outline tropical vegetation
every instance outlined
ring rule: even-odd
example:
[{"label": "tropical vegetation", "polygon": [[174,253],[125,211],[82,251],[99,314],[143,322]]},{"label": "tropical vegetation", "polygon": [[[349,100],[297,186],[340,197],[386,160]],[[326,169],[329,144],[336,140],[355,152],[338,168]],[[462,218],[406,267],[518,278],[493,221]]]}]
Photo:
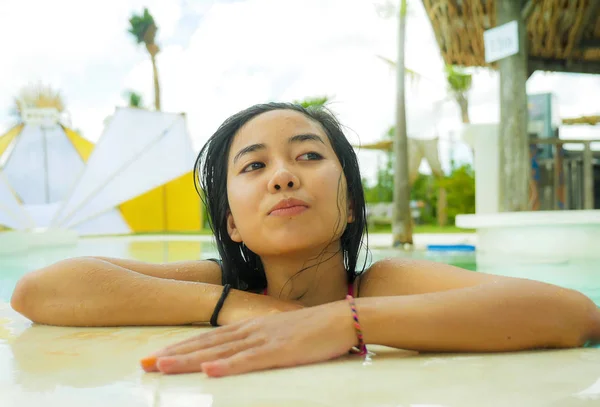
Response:
[{"label": "tropical vegetation", "polygon": [[141,14],[134,14],[129,18],[130,27],[128,31],[134,38],[137,44],[144,44],[150,56],[153,70],[153,76],[155,103],[155,109],[159,111],[161,110],[161,105],[160,86],[157,63],[156,57],[160,51],[159,47],[156,43],[156,36],[158,28],[153,17],[146,7]]}]

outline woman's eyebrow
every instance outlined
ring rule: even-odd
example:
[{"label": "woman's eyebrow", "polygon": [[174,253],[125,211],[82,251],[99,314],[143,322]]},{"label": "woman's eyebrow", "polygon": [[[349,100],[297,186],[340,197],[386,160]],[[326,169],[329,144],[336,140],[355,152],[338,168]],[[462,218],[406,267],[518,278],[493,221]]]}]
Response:
[{"label": "woman's eyebrow", "polygon": [[325,144],[322,138],[316,134],[312,134],[308,133],[309,134],[302,134],[293,136],[288,139],[289,144],[290,143],[298,143],[306,141],[317,141],[323,143],[321,144]]},{"label": "woman's eyebrow", "polygon": [[266,145],[262,143],[258,144],[253,144],[243,148],[236,154],[233,160],[233,164],[235,164],[243,155],[260,150],[266,149]]},{"label": "woman's eyebrow", "polygon": [[[307,141],[316,141],[321,143],[325,145],[324,141],[319,135],[313,134],[307,133],[309,134],[301,134],[293,136],[288,139],[288,143],[292,144],[299,143]],[[246,154],[257,151],[266,149],[266,145],[263,143],[258,143],[247,146],[243,148],[234,156],[233,162],[234,166],[240,158]]]}]

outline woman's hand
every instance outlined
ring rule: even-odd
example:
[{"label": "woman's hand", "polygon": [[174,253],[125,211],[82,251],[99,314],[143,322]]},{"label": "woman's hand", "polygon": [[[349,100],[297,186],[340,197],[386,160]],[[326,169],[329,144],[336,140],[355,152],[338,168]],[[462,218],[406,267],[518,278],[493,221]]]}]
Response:
[{"label": "woman's hand", "polygon": [[260,317],[221,327],[166,348],[143,360],[142,365],[147,372],[158,371],[169,374],[178,373],[204,372],[209,376],[216,377],[239,374],[258,370],[307,364],[333,359],[347,353],[358,342],[354,328],[350,307],[344,300],[324,305]]}]

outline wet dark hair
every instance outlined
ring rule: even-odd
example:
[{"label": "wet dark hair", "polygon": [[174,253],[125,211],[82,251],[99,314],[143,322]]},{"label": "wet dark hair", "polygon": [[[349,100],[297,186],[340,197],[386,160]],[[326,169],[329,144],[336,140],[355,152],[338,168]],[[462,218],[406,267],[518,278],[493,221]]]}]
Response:
[{"label": "wet dark hair", "polygon": [[268,103],[255,105],[239,112],[228,118],[210,138],[200,151],[194,167],[194,179],[196,188],[206,206],[211,228],[215,236],[218,250],[222,261],[223,284],[230,284],[233,288],[250,291],[259,291],[265,289],[267,284],[265,273],[260,258],[243,244],[232,241],[227,230],[227,214],[229,210],[227,187],[228,158],[232,142],[239,129],[250,120],[263,113],[276,110],[290,110],[298,112],[321,125],[329,140],[341,164],[348,188],[348,198],[353,210],[353,222],[348,224],[341,237],[341,248],[349,282],[353,282],[356,276],[365,269],[366,259],[361,271],[356,269],[363,236],[367,237],[365,202],[357,156],[343,132],[340,124],[332,113],[323,107],[311,107],[305,108],[299,105],[286,103]]}]

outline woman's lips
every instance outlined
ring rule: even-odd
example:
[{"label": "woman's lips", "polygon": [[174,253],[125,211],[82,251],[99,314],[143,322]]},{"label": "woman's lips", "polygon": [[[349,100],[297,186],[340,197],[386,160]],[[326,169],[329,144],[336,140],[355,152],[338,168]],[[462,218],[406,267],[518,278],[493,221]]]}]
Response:
[{"label": "woman's lips", "polygon": [[276,205],[272,207],[268,214],[276,216],[286,216],[298,214],[308,209],[308,204],[301,200],[294,198],[286,198],[279,201]]},{"label": "woman's lips", "polygon": [[299,205],[297,206],[292,206],[290,207],[273,210],[270,214],[272,216],[285,216],[296,215],[301,213],[308,209],[306,206]]}]

